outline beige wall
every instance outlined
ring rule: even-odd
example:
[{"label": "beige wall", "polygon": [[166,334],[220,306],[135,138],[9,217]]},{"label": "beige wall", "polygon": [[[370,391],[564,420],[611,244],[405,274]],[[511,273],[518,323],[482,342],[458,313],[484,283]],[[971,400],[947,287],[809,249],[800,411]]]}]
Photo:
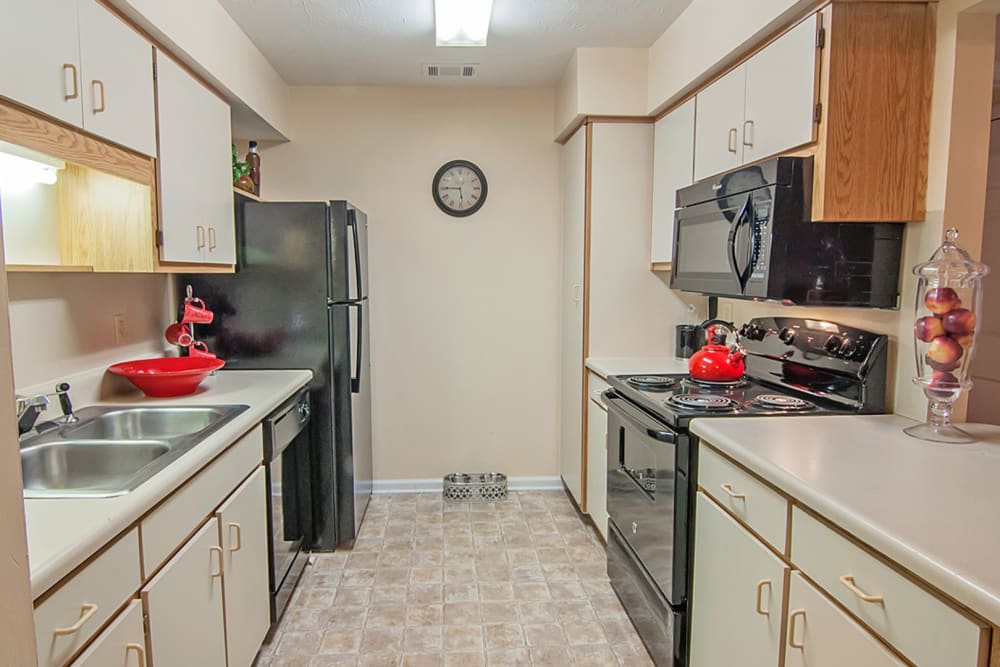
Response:
[{"label": "beige wall", "polygon": [[647,48],[577,48],[556,90],[555,135],[561,139],[568,137],[580,119],[586,116],[646,116]]},{"label": "beige wall", "polygon": [[[91,369],[131,358],[161,354],[167,345],[162,335],[170,316],[167,275],[154,275],[13,273],[8,276],[10,327],[12,344],[15,386],[19,388],[57,380]],[[127,318],[126,337],[121,344],[115,344],[113,316],[123,312]]]},{"label": "beige wall", "polygon": [[[455,89],[306,87],[292,89],[292,124],[295,141],[262,151],[263,195],[269,199],[347,198],[368,213],[372,306],[374,461],[376,480],[427,478],[458,470],[499,470],[513,476],[557,475],[559,336],[558,281],[560,262],[560,186],[558,146],[551,141],[555,93],[550,89]],[[443,162],[458,158],[470,159],[484,169],[490,190],[483,210],[466,220],[441,213],[431,199],[431,179]]]}]

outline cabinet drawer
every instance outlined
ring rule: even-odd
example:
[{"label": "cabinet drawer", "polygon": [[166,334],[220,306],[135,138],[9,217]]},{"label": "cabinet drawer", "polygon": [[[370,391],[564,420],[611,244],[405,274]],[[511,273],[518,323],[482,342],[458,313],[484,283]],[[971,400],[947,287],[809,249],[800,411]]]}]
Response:
[{"label": "cabinet drawer", "polygon": [[142,666],[146,664],[145,655],[145,641],[141,601],[137,599],[132,602],[94,641],[80,657],[72,663],[72,667],[130,667],[134,665]]},{"label": "cabinet drawer", "polygon": [[588,396],[602,408],[606,409],[603,403],[601,403],[600,395],[606,390],[610,388],[610,386],[605,380],[592,371],[588,373]]},{"label": "cabinet drawer", "polygon": [[[984,644],[988,639],[988,628],[954,608],[871,554],[796,507],[793,511],[791,548],[791,559],[795,565],[864,623],[914,663],[923,667],[977,667],[983,665]],[[881,600],[864,601],[861,595],[874,596]]]},{"label": "cabinet drawer", "polygon": [[704,490],[772,546],[781,553],[785,553],[788,503],[784,497],[742,468],[726,459],[709,447],[701,445],[699,449],[699,462],[698,483]]},{"label": "cabinet drawer", "polygon": [[143,568],[147,577],[157,570],[177,547],[182,544],[195,528],[203,522],[215,509],[263,460],[262,429],[259,425],[244,436],[183,486],[141,521]]},{"label": "cabinet drawer", "polygon": [[138,530],[134,528],[70,579],[61,585],[35,609],[34,614],[38,661],[40,667],[60,666],[66,664],[69,658],[91,638],[96,632],[141,586],[139,543]]}]

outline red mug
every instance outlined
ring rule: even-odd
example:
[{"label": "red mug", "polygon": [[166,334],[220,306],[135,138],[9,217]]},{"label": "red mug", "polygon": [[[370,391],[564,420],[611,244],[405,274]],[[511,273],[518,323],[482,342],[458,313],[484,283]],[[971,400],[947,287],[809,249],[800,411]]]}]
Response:
[{"label": "red mug", "polygon": [[173,323],[167,327],[165,334],[165,339],[171,344],[183,347],[189,346],[194,342],[193,337],[188,324],[182,323]]},{"label": "red mug", "polygon": [[194,298],[185,302],[181,319],[182,323],[208,324],[213,322],[214,318],[214,313],[206,307],[204,302],[200,299]]},{"label": "red mug", "polygon": [[195,357],[216,358],[216,355],[210,352],[209,351],[206,344],[201,341],[194,341],[188,350],[191,357]]}]

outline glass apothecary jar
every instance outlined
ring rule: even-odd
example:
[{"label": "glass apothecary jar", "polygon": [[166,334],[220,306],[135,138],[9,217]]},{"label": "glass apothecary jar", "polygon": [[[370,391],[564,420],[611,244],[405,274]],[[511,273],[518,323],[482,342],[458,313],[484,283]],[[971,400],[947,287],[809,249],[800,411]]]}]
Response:
[{"label": "glass apothecary jar", "polygon": [[908,435],[930,441],[950,443],[966,443],[974,441],[973,437],[950,423],[954,403],[964,391],[971,389],[972,384],[969,373],[975,349],[981,303],[982,279],[990,272],[987,266],[971,258],[968,253],[957,245],[958,231],[953,228],[947,230],[945,242],[937,249],[928,261],[914,267],[913,272],[919,279],[917,287],[914,329],[916,372],[915,383],[921,386],[929,403],[928,422],[904,429]]}]

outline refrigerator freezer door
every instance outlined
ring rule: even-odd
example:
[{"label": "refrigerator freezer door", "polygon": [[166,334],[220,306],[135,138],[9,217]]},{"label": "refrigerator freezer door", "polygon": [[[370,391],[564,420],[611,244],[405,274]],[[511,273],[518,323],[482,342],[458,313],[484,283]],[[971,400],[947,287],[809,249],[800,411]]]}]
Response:
[{"label": "refrigerator freezer door", "polygon": [[355,498],[354,502],[355,526],[360,526],[372,493],[373,466],[372,443],[371,369],[370,346],[370,305],[367,298],[355,307],[357,328],[352,328],[352,338],[355,343],[354,348],[359,355],[355,360],[355,365],[360,371],[353,386],[351,399],[352,407],[352,440],[354,447]]},{"label": "refrigerator freezer door", "polygon": [[331,263],[329,298],[332,303],[346,303],[358,301],[368,296],[367,229],[367,216],[361,211],[344,201],[332,201],[330,205],[331,243],[330,247]]}]

